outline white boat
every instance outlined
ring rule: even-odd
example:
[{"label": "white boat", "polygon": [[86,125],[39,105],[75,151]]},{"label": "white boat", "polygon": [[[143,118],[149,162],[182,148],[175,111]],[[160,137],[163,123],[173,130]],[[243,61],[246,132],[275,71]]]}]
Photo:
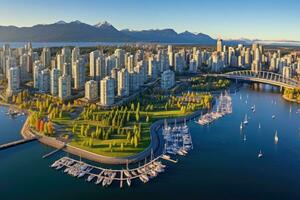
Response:
[{"label": "white boat", "polygon": [[260,130],[261,126],[261,125],[260,122],[258,127]]},{"label": "white boat", "polygon": [[66,168],[64,171],[64,173],[67,173],[70,169],[71,168]]},{"label": "white boat", "polygon": [[243,128],[243,122],[241,122],[240,126],[240,130],[244,129]]},{"label": "white boat", "polygon": [[277,131],[276,131],[274,136],[274,140],[275,144],[277,144],[279,140]]},{"label": "white boat", "polygon": [[96,177],[94,176],[96,175],[92,174],[88,176],[87,181],[90,182]]},{"label": "white boat", "polygon": [[136,171],[132,170],[131,173],[133,176],[137,176],[137,175]]},{"label": "white boat", "polygon": [[244,143],[247,139],[245,134],[243,139]]},{"label": "white boat", "polygon": [[249,123],[248,122],[247,113],[245,116],[244,122],[243,122],[245,125]]},{"label": "white boat", "polygon": [[131,177],[131,173],[130,175],[129,171],[125,170],[123,171],[124,173],[127,177]]},{"label": "white boat", "polygon": [[258,158],[262,158],[263,156],[261,149],[258,155]]},{"label": "white boat", "polygon": [[277,117],[274,115],[272,115],[272,119],[275,119]]},{"label": "white boat", "polygon": [[129,187],[131,186],[131,180],[128,178],[126,181]]},{"label": "white boat", "polygon": [[102,186],[105,186],[107,183],[108,179],[106,178],[104,178],[102,182]]},{"label": "white boat", "polygon": [[102,176],[98,176],[98,178],[96,182],[94,183],[98,185],[103,179],[103,177]]},{"label": "white boat", "polygon": [[166,159],[170,159],[170,156],[165,154],[161,156],[163,157],[162,158]]}]

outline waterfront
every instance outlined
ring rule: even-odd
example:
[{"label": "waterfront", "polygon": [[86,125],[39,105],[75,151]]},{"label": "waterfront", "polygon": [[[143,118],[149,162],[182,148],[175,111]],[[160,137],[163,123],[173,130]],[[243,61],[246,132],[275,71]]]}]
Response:
[{"label": "waterfront", "polygon": [[[203,127],[193,122],[189,123],[193,139],[194,149],[185,157],[181,157],[177,164],[168,164],[166,172],[146,184],[135,182],[131,188],[126,187],[120,190],[117,184],[109,188],[104,188],[69,176],[48,167],[52,162],[65,154],[61,153],[47,159],[42,159],[43,155],[47,153],[52,149],[36,142],[1,151],[0,156],[0,185],[3,199],[36,199],[42,196],[45,199],[77,199],[88,198],[125,199],[177,199],[189,196],[205,199],[298,199],[300,195],[298,188],[300,184],[300,127],[299,123],[300,115],[295,112],[300,107],[296,104],[289,103],[282,99],[277,89],[272,89],[267,85],[263,91],[255,91],[244,87],[236,95],[232,94],[233,113],[213,122],[210,126]],[[9,120],[2,111],[0,117],[1,127],[0,136],[0,143],[22,137],[18,133],[21,128],[23,118]],[[247,112],[249,119],[249,123],[241,135],[239,126]],[[280,143],[274,145],[274,134],[277,129]],[[260,149],[264,152],[264,159],[258,159],[257,155]],[[251,108],[255,103],[256,113],[251,112]],[[247,140],[243,142],[243,133],[247,134]],[[288,112],[292,104],[292,113]],[[276,119],[272,119],[271,115],[276,115]],[[257,128],[260,122],[261,129]],[[14,192],[17,187],[19,192]]]}]

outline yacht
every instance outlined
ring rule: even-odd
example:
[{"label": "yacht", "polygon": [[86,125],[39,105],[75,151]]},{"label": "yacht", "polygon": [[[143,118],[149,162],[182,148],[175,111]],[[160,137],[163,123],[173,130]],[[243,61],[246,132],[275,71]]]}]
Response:
[{"label": "yacht", "polygon": [[131,180],[128,178],[126,181],[129,187],[130,185],[131,187]]},{"label": "yacht", "polygon": [[87,181],[89,182],[93,180],[95,176],[96,175],[92,174],[88,176]]},{"label": "yacht", "polygon": [[123,171],[124,173],[127,177],[131,177],[131,173],[130,175],[129,171],[125,170]]},{"label": "yacht", "polygon": [[258,155],[258,158],[262,158],[263,156],[261,149]]},{"label": "yacht", "polygon": [[103,179],[103,177],[102,176],[98,176],[98,178],[96,182],[94,183],[98,185]]},{"label": "yacht", "polygon": [[245,116],[244,122],[243,122],[245,125],[249,123],[248,122],[247,113]]},{"label": "yacht", "polygon": [[274,137],[275,144],[277,144],[279,140],[277,131],[276,130]]}]

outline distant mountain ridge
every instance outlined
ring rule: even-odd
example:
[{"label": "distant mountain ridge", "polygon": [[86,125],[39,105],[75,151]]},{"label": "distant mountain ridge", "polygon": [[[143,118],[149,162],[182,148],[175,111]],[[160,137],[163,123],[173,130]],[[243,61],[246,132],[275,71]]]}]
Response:
[{"label": "distant mountain ridge", "polygon": [[200,33],[196,34],[187,31],[182,33],[176,33],[173,29],[149,30],[136,31],[124,30],[120,31],[106,21],[91,25],[76,20],[68,23],[64,21],[59,21],[52,24],[40,24],[29,27],[3,26],[0,26],[0,41],[3,42],[71,42],[147,42],[170,43],[190,43],[208,45],[215,44],[216,41],[208,35]]},{"label": "distant mountain ridge", "polygon": [[[192,33],[188,31],[178,33],[174,30],[170,28],[164,29],[152,29],[139,31],[126,29],[122,30],[118,30],[108,22],[100,22],[94,25],[87,24],[77,20],[68,23],[62,20],[52,24],[40,24],[30,27],[0,26],[0,42],[125,42],[123,43],[129,42],[162,43],[187,44],[206,45],[216,45],[216,40],[206,34],[200,33]],[[255,39],[253,40],[242,38],[240,39],[230,39],[224,40],[224,45],[235,45],[239,44],[250,45],[253,43],[258,43],[270,45],[277,45],[300,46],[300,41],[278,40],[263,40]]]}]

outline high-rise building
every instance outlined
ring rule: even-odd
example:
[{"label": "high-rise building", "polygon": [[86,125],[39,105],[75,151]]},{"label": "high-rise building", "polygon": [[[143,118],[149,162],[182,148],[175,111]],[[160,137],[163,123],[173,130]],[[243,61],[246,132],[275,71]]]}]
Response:
[{"label": "high-rise building", "polygon": [[152,55],[150,58],[149,56],[148,65],[148,75],[151,79],[155,79],[157,78],[159,73],[158,70],[158,64],[156,60]]},{"label": "high-rise building", "polygon": [[161,88],[165,90],[172,88],[175,84],[175,74],[174,72],[170,70],[168,70],[164,71],[161,75]]},{"label": "high-rise building", "polygon": [[182,73],[184,69],[185,64],[184,59],[180,53],[175,53],[175,57],[174,61],[175,60],[174,64],[174,68],[176,72]]},{"label": "high-rise building", "polygon": [[63,71],[63,67],[65,62],[64,55],[60,54],[57,54],[56,59],[56,65],[57,69],[58,69],[62,72]]},{"label": "high-rise building", "polygon": [[129,55],[127,59],[127,66],[128,72],[134,72],[134,56],[133,55]]},{"label": "high-rise building", "polygon": [[49,67],[50,67],[51,63],[51,52],[50,48],[43,48],[41,56],[41,62],[44,67],[44,68]]},{"label": "high-rise building", "polygon": [[116,49],[114,55],[115,53],[116,61],[116,67],[119,68],[124,68],[125,66],[125,51],[122,49]]},{"label": "high-rise building", "polygon": [[80,59],[78,60],[73,63],[74,73],[74,89],[79,90],[84,88],[85,80],[85,67],[82,59]]},{"label": "high-rise building", "polygon": [[66,47],[62,48],[62,53],[61,53],[64,57],[65,60],[63,61],[66,63],[71,63],[72,59],[71,60],[72,56],[71,49],[69,47]]},{"label": "high-rise building", "polygon": [[80,57],[80,51],[79,47],[74,47],[72,51],[72,62],[71,60],[72,63],[77,61]]},{"label": "high-rise building", "polygon": [[41,74],[41,70],[42,71],[44,67],[42,63],[40,61],[36,61],[34,62],[33,77],[33,85],[35,89],[39,89],[40,88],[41,76],[40,78]]},{"label": "high-rise building", "polygon": [[168,56],[169,66],[174,66],[174,56],[173,49],[172,45],[168,45]]},{"label": "high-rise building", "polygon": [[48,93],[50,90],[50,73],[49,69],[43,69],[40,74],[40,78],[39,91],[46,93]]},{"label": "high-rise building", "polygon": [[71,77],[69,75],[63,74],[65,75],[60,76],[58,82],[59,89],[58,94],[59,98],[63,100],[66,100],[71,97]]},{"label": "high-rise building", "polygon": [[8,71],[7,77],[8,79],[7,94],[7,96],[11,96],[17,92],[19,91],[20,87],[20,71],[19,67],[11,67]]},{"label": "high-rise building", "polygon": [[105,58],[104,55],[101,54],[96,60],[96,80],[99,81],[101,80],[107,75],[106,72]]},{"label": "high-rise building", "polygon": [[109,106],[113,104],[114,104],[115,92],[115,85],[114,87],[115,82],[114,81],[111,77],[108,76],[101,80],[100,85],[100,104],[104,106]]},{"label": "high-rise building", "polygon": [[51,94],[51,95],[56,96],[58,96],[58,86],[59,78],[61,75],[61,73],[59,69],[55,68],[54,67],[51,71],[50,82],[51,88],[50,86]]},{"label": "high-rise building", "polygon": [[89,55],[89,59],[90,73],[90,77],[95,78],[96,76],[96,61],[99,56],[100,56],[100,51],[98,50],[94,50],[96,51],[92,51]]},{"label": "high-rise building", "polygon": [[98,99],[98,85],[97,81],[92,80],[85,82],[85,98],[90,101],[94,101]]},{"label": "high-rise building", "polygon": [[129,74],[127,70],[127,69],[124,68],[119,71],[118,72],[118,86],[117,90],[118,92],[118,96],[125,97],[123,96],[128,96],[129,94],[130,87],[129,86]]},{"label": "high-rise building", "polygon": [[223,44],[223,43],[222,39],[218,39],[217,42],[217,52],[222,52]]}]

